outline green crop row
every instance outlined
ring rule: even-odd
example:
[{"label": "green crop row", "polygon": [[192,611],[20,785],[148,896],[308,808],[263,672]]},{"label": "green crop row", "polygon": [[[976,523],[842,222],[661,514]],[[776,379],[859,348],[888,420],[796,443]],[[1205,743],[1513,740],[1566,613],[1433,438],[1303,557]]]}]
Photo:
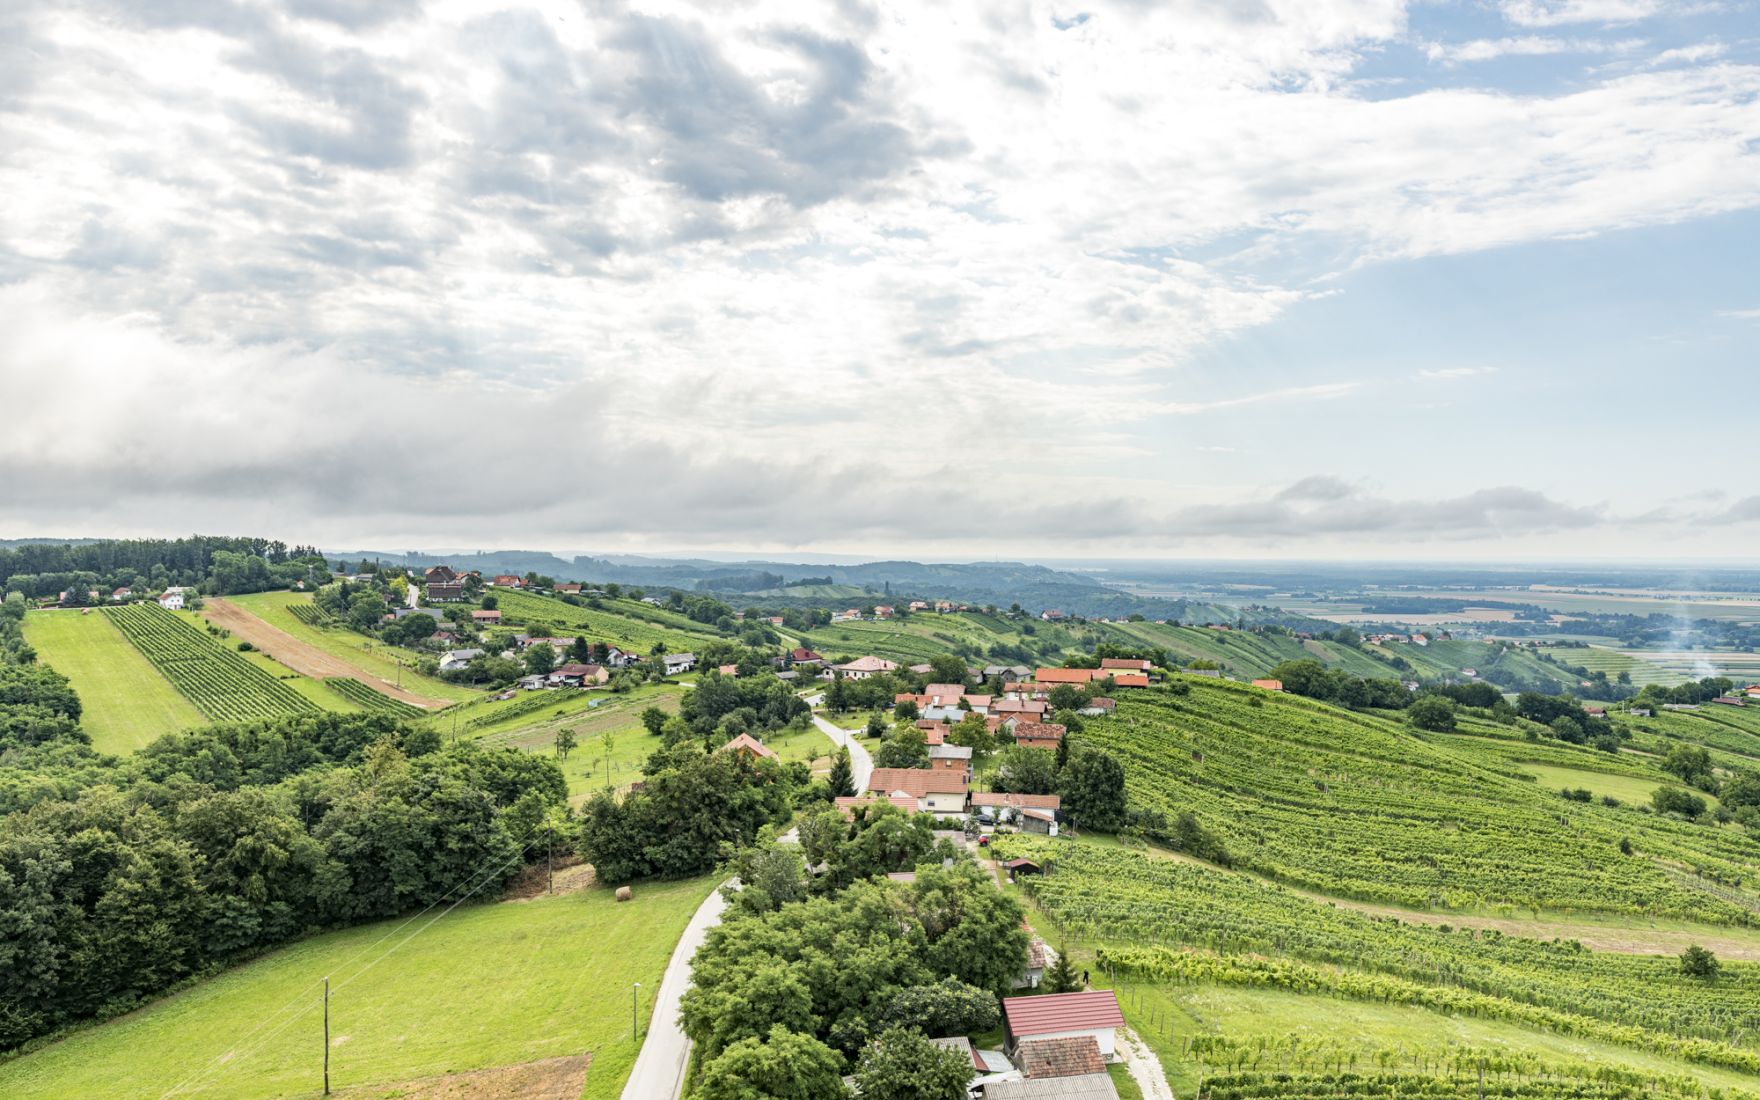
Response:
[{"label": "green crop row", "polygon": [[358,680],[346,677],[333,677],[322,680],[326,687],[346,700],[371,712],[383,713],[399,718],[417,718],[429,713],[423,709],[380,693]]},{"label": "green crop row", "polygon": [[168,681],[208,718],[217,721],[236,721],[318,711],[314,703],[170,612],[150,603],[137,603],[104,610],[119,630]]}]

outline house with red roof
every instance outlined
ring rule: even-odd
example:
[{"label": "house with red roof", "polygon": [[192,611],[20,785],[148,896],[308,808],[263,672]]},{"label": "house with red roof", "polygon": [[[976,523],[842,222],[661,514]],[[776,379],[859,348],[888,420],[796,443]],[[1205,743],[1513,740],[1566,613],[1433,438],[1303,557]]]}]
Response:
[{"label": "house with red roof", "polygon": [[865,679],[879,674],[893,672],[898,668],[897,664],[876,656],[868,655],[840,665],[833,666],[835,671],[850,679]]},{"label": "house with red roof", "polygon": [[875,794],[908,796],[916,800],[918,810],[944,816],[964,815],[968,783],[962,772],[942,770],[906,768],[873,768],[870,775],[868,789]]},{"label": "house with red roof", "polygon": [[746,733],[742,732],[724,744],[718,751],[728,751],[743,752],[755,757],[777,759],[777,754]]},{"label": "house with red roof", "polygon": [[1095,990],[1072,993],[1003,998],[1002,1003],[1005,1032],[1005,1049],[1018,1056],[1019,1047],[1025,1042],[1064,1038],[1092,1037],[1106,1061],[1116,1060],[1115,1032],[1126,1025],[1112,990]]},{"label": "house with red roof", "polygon": [[825,665],[825,658],[817,652],[805,647],[797,647],[788,654],[788,664],[793,665],[800,665],[816,667]]},{"label": "house with red roof", "polygon": [[1013,732],[1015,744],[1055,751],[1065,736],[1066,728],[1063,724],[1038,722],[1018,721],[1014,724]]},{"label": "house with red roof", "polygon": [[490,582],[493,587],[513,588],[517,589],[525,587],[524,579],[516,575],[498,575]]},{"label": "house with red roof", "polygon": [[1150,672],[1153,666],[1150,661],[1144,659],[1104,658],[1101,662],[1101,670],[1132,671],[1146,673]]},{"label": "house with red roof", "polygon": [[1038,668],[1034,674],[1036,683],[1040,685],[1075,684],[1085,684],[1096,678],[1096,670],[1076,668]]},{"label": "house with red roof", "polygon": [[1273,692],[1283,692],[1283,685],[1281,680],[1273,679],[1256,679],[1252,681],[1252,686],[1265,690]]}]

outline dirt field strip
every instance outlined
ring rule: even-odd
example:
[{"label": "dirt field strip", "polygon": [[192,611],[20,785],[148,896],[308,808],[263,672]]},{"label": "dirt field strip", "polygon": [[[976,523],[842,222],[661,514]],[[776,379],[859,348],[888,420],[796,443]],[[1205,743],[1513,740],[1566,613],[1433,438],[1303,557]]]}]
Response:
[{"label": "dirt field strip", "polygon": [[353,679],[389,697],[426,709],[438,709],[446,706],[445,702],[428,698],[369,675],[354,666],[298,639],[222,598],[207,598],[203,615],[212,622],[296,672],[317,679],[344,677]]},{"label": "dirt field strip", "polygon": [[540,1060],[519,1064],[391,1083],[342,1089],[335,1094],[347,1100],[477,1100],[578,1100],[584,1087],[591,1060],[590,1054]]}]

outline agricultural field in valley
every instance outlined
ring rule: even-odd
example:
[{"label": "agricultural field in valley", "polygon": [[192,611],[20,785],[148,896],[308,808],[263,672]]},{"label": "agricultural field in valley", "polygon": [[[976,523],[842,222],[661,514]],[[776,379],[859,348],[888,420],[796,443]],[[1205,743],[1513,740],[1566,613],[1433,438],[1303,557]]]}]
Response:
[{"label": "agricultural field in valley", "polygon": [[83,705],[82,724],[100,753],[126,753],[135,751],[161,735],[204,724],[206,719],[118,630],[106,614],[56,610],[29,613],[24,622],[25,635],[43,662],[69,678]]},{"label": "agricultural field in valley", "polygon": [[214,721],[232,721],[317,711],[323,708],[248,660],[235,650],[227,648],[188,622],[154,604],[134,604],[103,611],[122,634],[168,681],[208,718]]},{"label": "agricultural field in valley", "polygon": [[638,885],[634,902],[617,904],[609,887],[591,886],[531,898],[465,906],[444,915],[381,922],[314,937],[233,969],[118,1019],[83,1029],[28,1056],[0,1066],[0,1095],[65,1100],[110,1096],[157,1096],[230,1100],[319,1095],[323,978],[331,978],[331,1079],[338,1091],[379,1086],[356,1096],[395,1097],[410,1080],[589,1054],[593,1065],[560,1065],[583,1100],[617,1097],[633,1062],[631,983],[641,982],[640,1012],[644,1034],[651,1026],[652,997],[662,969],[690,916],[715,883],[708,879]]}]

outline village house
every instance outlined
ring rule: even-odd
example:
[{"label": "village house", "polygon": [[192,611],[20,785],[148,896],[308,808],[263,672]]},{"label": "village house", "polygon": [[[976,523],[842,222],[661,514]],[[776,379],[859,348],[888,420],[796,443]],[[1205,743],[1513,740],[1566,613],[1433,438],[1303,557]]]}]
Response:
[{"label": "village house", "polygon": [[1107,1059],[1094,1038],[1087,1036],[1072,1036],[1024,1042],[1015,1052],[1020,1080],[1009,1073],[981,1083],[983,1100],[1117,1100],[1118,1093],[1106,1069]]},{"label": "village house", "polygon": [[548,637],[517,634],[514,638],[514,644],[523,651],[539,644],[548,644],[560,654],[574,646],[576,639],[572,637]]},{"label": "village house", "polygon": [[895,611],[894,607],[887,605],[876,605],[874,609],[874,617],[878,620],[887,620],[893,618]]},{"label": "village house", "polygon": [[943,816],[960,816],[965,810],[967,783],[963,774],[931,769],[899,768],[873,768],[868,785],[869,791],[883,795],[904,795],[916,799],[918,810]]},{"label": "village house", "polygon": [[461,602],[465,599],[463,583],[459,582],[432,582],[426,585],[425,596],[430,603],[446,603]]},{"label": "village house", "polygon": [[758,758],[778,759],[777,754],[747,733],[742,732],[727,742],[717,751],[730,751],[743,753]]},{"label": "village house", "polygon": [[180,588],[168,589],[157,598],[158,605],[168,610],[181,610],[185,607],[184,590]]},{"label": "village house", "polygon": [[1146,688],[1150,686],[1150,681],[1147,674],[1139,673],[1119,672],[1106,677],[1111,680],[1115,688]]},{"label": "village house", "polygon": [[861,616],[860,610],[852,609],[832,613],[829,620],[833,623],[839,623],[860,620]]},{"label": "village house", "polygon": [[1066,616],[1061,610],[1053,609],[1047,609],[1041,613],[1040,617],[1042,621],[1062,621]]},{"label": "village house", "polygon": [[1606,716],[1606,707],[1585,705],[1582,709],[1587,717],[1603,718]]},{"label": "village house", "polygon": [[1019,718],[1031,721],[1041,720],[1046,714],[1049,705],[1045,700],[1031,699],[1005,698],[995,702],[991,708],[993,713],[1004,718]]},{"label": "village house", "polygon": [[803,647],[798,647],[790,651],[787,657],[787,664],[814,667],[822,667],[826,662],[823,656],[811,649]]},{"label": "village house", "polygon": [[1060,684],[1085,684],[1096,678],[1096,670],[1079,668],[1042,668],[1035,670],[1034,679],[1036,684],[1054,686]]},{"label": "village house", "polygon": [[734,679],[738,678],[738,664],[724,664],[717,667],[718,674],[725,678]]},{"label": "village house", "polygon": [[1016,744],[1028,747],[1041,748],[1055,751],[1061,743],[1066,732],[1066,726],[1055,723],[1016,721],[1013,727],[1013,733]]},{"label": "village house", "polygon": [[641,661],[641,656],[620,649],[616,647],[610,647],[604,663],[610,667],[619,669],[626,668]]},{"label": "village house", "polygon": [[982,678],[986,680],[995,679],[1018,681],[1027,678],[1032,670],[1024,666],[1004,666],[992,664],[984,666],[981,670]]},{"label": "village house", "polygon": [[459,581],[459,576],[448,565],[441,564],[427,568],[424,573],[424,583],[429,584],[450,584]]},{"label": "village house", "polygon": [[556,668],[547,675],[547,681],[550,686],[561,687],[586,687],[602,685],[609,681],[609,672],[602,665],[579,663],[567,663]]},{"label": "village house", "polygon": [[694,653],[665,654],[662,658],[665,674],[672,675],[690,671],[695,668],[697,658]]},{"label": "village house", "polygon": [[472,623],[493,625],[501,623],[502,613],[497,609],[478,609],[471,612]]},{"label": "village house", "polygon": [[546,674],[531,674],[520,678],[517,682],[517,686],[525,691],[543,690],[550,686]]},{"label": "village house", "polygon": [[1004,998],[1002,1003],[1005,1031],[1005,1049],[1018,1058],[1021,1044],[1050,1039],[1090,1037],[1095,1041],[1104,1060],[1116,1059],[1115,1031],[1125,1026],[1115,995],[1110,989],[1072,993]]},{"label": "village house", "polygon": [[894,672],[898,667],[896,663],[870,655],[858,658],[845,664],[833,666],[834,670],[847,678],[857,680],[866,679],[878,674]]},{"label": "village house", "polygon": [[927,602],[920,600],[913,600],[907,606],[909,612],[916,612],[928,610],[930,606]]},{"label": "village house", "polygon": [[951,745],[944,743],[929,747],[930,769],[954,772],[963,776],[966,783],[970,783],[973,773],[972,759],[973,753],[969,746]]},{"label": "village house", "polygon": [[1283,692],[1283,685],[1281,680],[1273,679],[1256,679],[1252,681],[1252,686],[1268,691],[1275,692]]},{"label": "village house", "polygon": [[127,587],[117,587],[111,594],[111,599],[117,601],[123,601],[129,598],[132,594],[132,590]]},{"label": "village house", "polygon": [[1131,671],[1145,673],[1151,672],[1153,664],[1147,659],[1103,658],[1100,663],[1101,669],[1105,671]]},{"label": "village house", "polygon": [[847,819],[853,819],[857,808],[883,802],[891,805],[908,814],[915,814],[918,809],[917,798],[907,795],[886,795],[868,794],[856,796],[837,796],[833,801],[835,808]]},{"label": "village house", "polygon": [[915,724],[916,728],[922,733],[926,745],[932,747],[944,744],[951,727],[945,722],[929,719],[918,719]]},{"label": "village house", "polygon": [[1009,792],[972,792],[969,799],[972,812],[986,823],[1013,823],[1023,832],[1052,836],[1058,835],[1056,816],[1061,806],[1061,797],[1055,794],[1037,795]]},{"label": "village house", "polygon": [[583,586],[580,582],[561,582],[554,585],[554,591],[558,594],[574,594],[578,595],[582,592]]},{"label": "village house", "polygon": [[1711,703],[1737,707],[1746,707],[1746,701],[1744,698],[1726,695],[1717,697],[1711,700]]},{"label": "village house", "polygon": [[482,655],[484,651],[479,648],[465,648],[445,652],[441,655],[438,665],[440,671],[444,672],[464,669],[472,659]]},{"label": "village house", "polygon": [[496,575],[490,583],[494,587],[519,589],[525,587],[524,579],[515,575]]}]

